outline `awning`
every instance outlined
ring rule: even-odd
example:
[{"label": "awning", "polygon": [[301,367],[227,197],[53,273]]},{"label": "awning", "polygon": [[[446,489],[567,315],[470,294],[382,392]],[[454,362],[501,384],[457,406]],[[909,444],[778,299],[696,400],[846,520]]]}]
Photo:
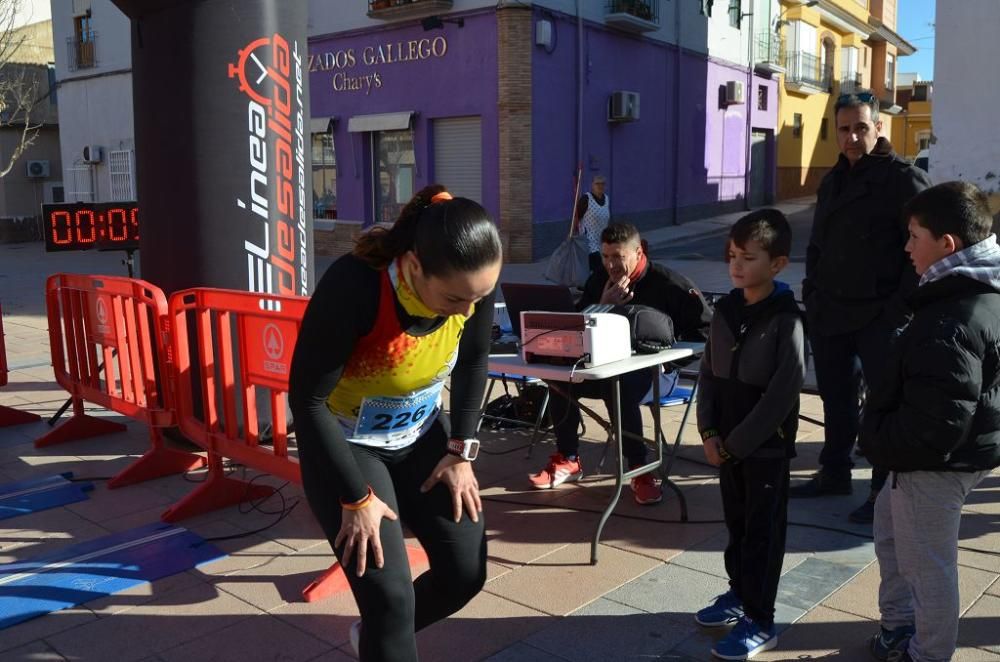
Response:
[{"label": "awning", "polygon": [[336,120],[334,117],[314,117],[310,119],[310,133],[314,134],[319,133],[331,133]]},{"label": "awning", "polygon": [[354,133],[409,129],[411,118],[416,111],[405,111],[403,112],[385,113],[353,116],[348,119],[348,131]]}]

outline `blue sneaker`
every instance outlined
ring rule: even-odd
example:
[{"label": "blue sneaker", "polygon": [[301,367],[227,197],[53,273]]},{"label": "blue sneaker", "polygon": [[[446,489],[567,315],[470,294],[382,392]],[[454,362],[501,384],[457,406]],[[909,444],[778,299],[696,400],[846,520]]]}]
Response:
[{"label": "blue sneaker", "polygon": [[715,657],[726,660],[747,660],[759,653],[774,648],[777,644],[777,638],[776,631],[773,625],[768,629],[763,628],[744,615],[727,636],[717,642],[711,652]]},{"label": "blue sneaker", "polygon": [[891,652],[897,650],[903,649],[915,632],[914,626],[902,626],[892,630],[881,627],[879,632],[873,636],[869,642],[869,649],[872,654],[877,660],[884,661],[888,660]]},{"label": "blue sneaker", "polygon": [[695,616],[696,622],[703,626],[710,627],[720,627],[738,622],[744,615],[740,599],[731,590],[716,597],[713,604],[698,611]]}]

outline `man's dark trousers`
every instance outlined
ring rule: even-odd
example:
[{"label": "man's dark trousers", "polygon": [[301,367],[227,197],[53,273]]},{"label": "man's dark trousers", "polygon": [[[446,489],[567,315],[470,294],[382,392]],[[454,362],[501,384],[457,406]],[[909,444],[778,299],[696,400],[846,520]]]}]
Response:
[{"label": "man's dark trousers", "polygon": [[[851,453],[858,436],[860,425],[859,391],[863,375],[868,390],[873,391],[880,387],[893,333],[881,320],[877,320],[854,332],[828,336],[815,333],[810,334],[810,343],[820,396],[823,402],[824,412],[825,442],[819,460],[824,476],[835,482],[850,482],[853,463]],[[884,485],[888,472],[873,467],[871,490],[878,491]]]},{"label": "man's dark trousers", "polygon": [[740,598],[747,616],[763,627],[770,627],[774,620],[774,608],[785,550],[789,480],[789,459],[774,459],[747,458],[741,461],[726,461],[720,468],[720,483],[725,521],[729,535],[729,541],[724,553],[724,560],[732,591]]},{"label": "man's dark trousers", "polygon": [[[642,437],[643,427],[640,407],[652,384],[652,370],[644,369],[620,376],[620,389],[623,432],[633,435],[625,434],[622,443],[623,456],[631,467],[645,463],[646,445],[636,437]],[[580,411],[577,403],[570,403],[554,390],[550,396],[549,407],[555,431],[558,451],[565,456],[578,454],[579,440],[577,432],[580,422]],[[557,387],[568,392],[575,398],[604,399],[610,417],[613,412],[613,397],[612,380],[603,380],[585,381],[577,384],[557,383]]]}]

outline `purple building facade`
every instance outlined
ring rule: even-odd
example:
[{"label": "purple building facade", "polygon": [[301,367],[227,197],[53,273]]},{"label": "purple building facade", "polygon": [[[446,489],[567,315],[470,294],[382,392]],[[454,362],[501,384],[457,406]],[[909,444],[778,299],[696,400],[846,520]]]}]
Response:
[{"label": "purple building facade", "polygon": [[[507,7],[454,14],[438,29],[425,30],[419,20],[310,38],[310,66],[315,204],[316,217],[359,226],[392,221],[402,204],[423,185],[439,181],[457,194],[478,199],[498,221],[512,261],[543,259],[566,235],[573,206],[575,176],[581,171],[581,193],[597,173],[606,176],[614,218],[652,229],[744,207],[746,196],[757,205],[773,200],[777,83],[750,72],[747,67],[708,57],[707,47],[693,48],[691,31],[685,31],[685,48],[544,9]],[[744,99],[737,103],[731,89],[733,81],[742,83]]]}]

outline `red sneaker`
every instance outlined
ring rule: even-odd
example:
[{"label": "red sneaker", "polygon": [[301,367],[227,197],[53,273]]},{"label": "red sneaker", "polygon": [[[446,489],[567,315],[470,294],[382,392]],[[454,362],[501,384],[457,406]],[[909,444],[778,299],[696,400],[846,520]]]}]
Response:
[{"label": "red sneaker", "polygon": [[557,487],[565,482],[580,480],[583,476],[582,467],[578,457],[572,460],[566,458],[558,452],[550,456],[548,464],[537,474],[529,475],[529,479],[533,487],[540,489],[548,489]]},{"label": "red sneaker", "polygon": [[646,473],[631,479],[631,487],[636,503],[643,505],[647,505],[659,503],[662,499],[662,492],[661,481],[655,478],[652,473]]}]

